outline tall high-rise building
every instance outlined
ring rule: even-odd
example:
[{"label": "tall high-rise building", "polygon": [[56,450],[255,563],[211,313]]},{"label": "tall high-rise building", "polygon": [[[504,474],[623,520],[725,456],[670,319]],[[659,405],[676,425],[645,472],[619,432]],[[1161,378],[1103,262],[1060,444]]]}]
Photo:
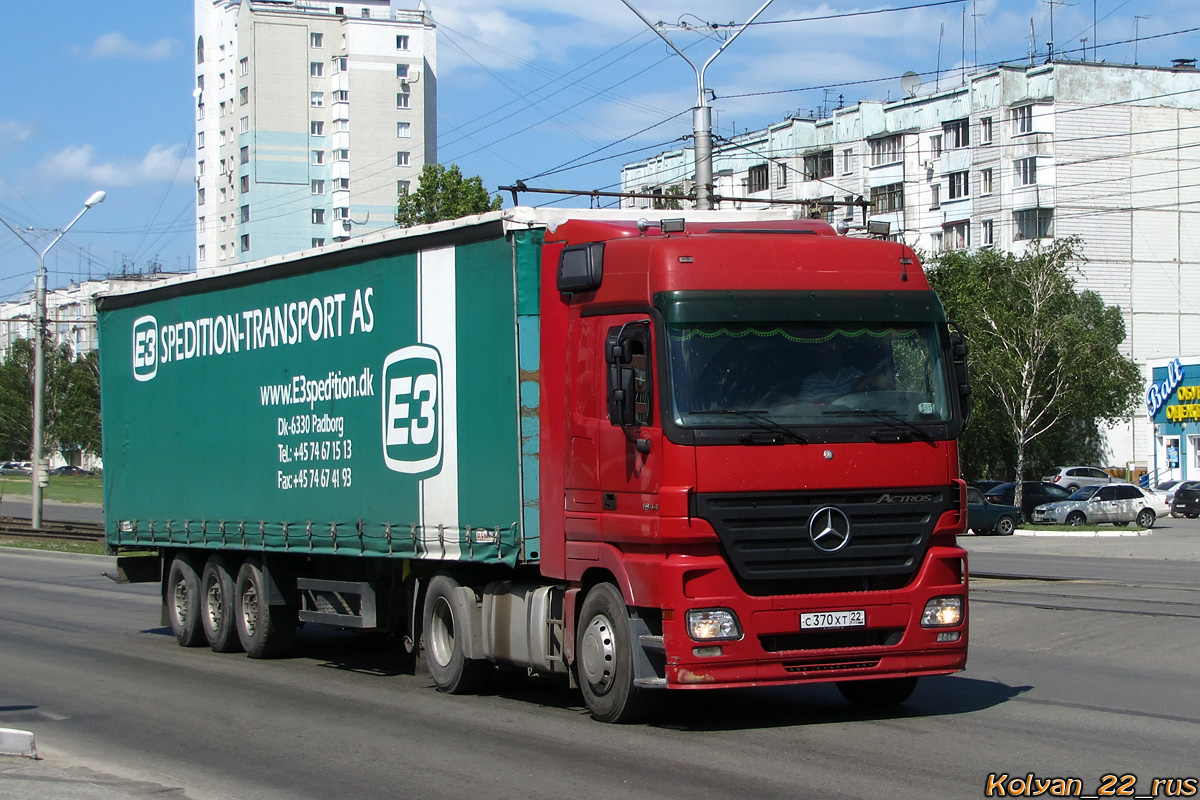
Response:
[{"label": "tall high-rise building", "polygon": [[399,8],[400,0],[195,0],[196,219],[198,271],[320,246],[394,225],[397,196],[410,185],[414,189],[423,164],[436,162],[436,40],[434,24],[421,3],[416,10]]}]

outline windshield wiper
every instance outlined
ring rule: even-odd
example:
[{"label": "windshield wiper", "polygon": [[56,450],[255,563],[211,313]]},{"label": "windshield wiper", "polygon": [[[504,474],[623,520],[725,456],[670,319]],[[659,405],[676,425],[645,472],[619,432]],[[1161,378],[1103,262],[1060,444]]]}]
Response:
[{"label": "windshield wiper", "polygon": [[780,444],[785,443],[778,437],[782,436],[793,443],[802,444],[808,444],[807,438],[765,415],[763,410],[753,409],[717,409],[719,410],[691,412],[696,415],[730,415],[751,421],[759,427],[774,433],[768,440],[751,433],[743,433],[738,436],[739,442],[746,444]]},{"label": "windshield wiper", "polygon": [[[873,409],[847,408],[843,410],[827,410],[823,414],[852,415],[868,415],[885,422],[890,423],[893,430],[909,434],[911,438],[916,438],[936,447],[936,440],[932,435],[910,422],[889,411],[881,409]],[[876,441],[883,441],[883,433],[878,431],[871,431],[868,435]],[[895,441],[903,441],[904,437],[901,433]]]}]

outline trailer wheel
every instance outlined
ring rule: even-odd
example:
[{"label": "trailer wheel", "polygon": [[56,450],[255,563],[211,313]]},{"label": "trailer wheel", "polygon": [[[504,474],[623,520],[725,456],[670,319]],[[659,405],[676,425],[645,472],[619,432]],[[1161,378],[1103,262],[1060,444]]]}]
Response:
[{"label": "trailer wheel", "polygon": [[464,638],[470,634],[468,628],[471,610],[465,607],[458,581],[446,574],[438,574],[431,579],[425,593],[422,621],[426,664],[435,685],[439,691],[451,694],[468,694],[478,692],[485,684],[492,666],[488,661],[465,658],[463,647]]},{"label": "trailer wheel", "polygon": [[576,634],[575,665],[579,684],[585,701],[594,718],[602,722],[625,723],[636,722],[648,716],[653,709],[653,702],[658,696],[650,697],[650,692],[635,685],[628,609],[619,590],[612,583],[599,583],[589,591],[582,605]]},{"label": "trailer wheel", "polygon": [[233,580],[225,560],[220,554],[213,554],[208,560],[204,568],[201,580],[201,598],[200,611],[201,625],[206,639],[213,650],[217,652],[236,652],[241,648],[234,623],[233,600],[234,595]]},{"label": "trailer wheel", "polygon": [[234,612],[238,637],[248,656],[252,658],[273,658],[285,654],[293,643],[297,619],[294,609],[286,605],[270,605],[267,601],[261,566],[256,558],[248,558],[243,564],[236,578]]},{"label": "trailer wheel", "polygon": [[168,575],[165,596],[165,600],[172,631],[180,646],[193,647],[206,643],[205,634],[200,621],[202,601],[201,584],[200,578],[189,556],[180,552],[173,558]]},{"label": "trailer wheel", "polygon": [[882,707],[899,705],[905,702],[914,691],[918,681],[917,677],[894,678],[838,682],[837,687],[844,698],[853,705],[868,707]]}]

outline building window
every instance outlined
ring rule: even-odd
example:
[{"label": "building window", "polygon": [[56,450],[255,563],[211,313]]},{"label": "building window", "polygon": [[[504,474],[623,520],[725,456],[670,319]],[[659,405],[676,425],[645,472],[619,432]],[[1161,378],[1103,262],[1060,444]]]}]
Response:
[{"label": "building window", "polygon": [[807,180],[827,178],[833,176],[833,150],[829,150],[804,156],[804,173]]},{"label": "building window", "polygon": [[1015,238],[1021,240],[1053,237],[1053,209],[1047,208],[1034,208],[1014,212]]},{"label": "building window", "polygon": [[197,193],[197,204],[201,206],[205,205],[206,199],[206,193],[204,188],[198,188]]},{"label": "building window", "polygon": [[903,183],[895,183],[878,187],[872,187],[871,192],[872,214],[880,214],[901,211],[904,207]]},{"label": "building window", "polygon": [[871,166],[880,166],[900,162],[903,156],[902,135],[894,135],[870,140],[869,144],[871,161]]},{"label": "building window", "polygon": [[397,156],[396,165],[402,167],[410,166],[410,151],[398,151]]},{"label": "building window", "polygon": [[312,32],[310,35],[310,46],[313,48],[323,48],[323,33]]},{"label": "building window", "polygon": [[248,252],[250,249],[250,234],[243,234],[241,237],[241,252]]},{"label": "building window", "polygon": [[249,192],[249,175],[244,175],[240,177],[240,192],[244,194]]},{"label": "building window", "polygon": [[945,139],[945,146],[949,149],[957,149],[969,146],[969,121],[965,119],[943,122],[943,132]]},{"label": "building window", "polygon": [[398,195],[405,195],[409,194],[410,188],[410,181],[406,180],[397,180],[397,191]]},{"label": "building window", "polygon": [[931,200],[930,209],[936,209],[940,208],[940,184],[934,184],[930,186],[931,192]]},{"label": "building window", "polygon": [[747,191],[750,193],[765,191],[768,187],[768,165],[764,163],[750,167],[748,173]]},{"label": "building window", "polygon": [[196,64],[204,64],[204,42],[203,37],[198,37],[196,51]]},{"label": "building window", "polygon": [[197,149],[203,149],[205,145],[205,135],[203,131],[197,132]]},{"label": "building window", "polygon": [[205,88],[205,75],[201,75],[197,77],[197,88],[203,91]]},{"label": "building window", "polygon": [[853,149],[844,149],[842,152],[842,170],[843,174],[851,174],[853,167]]},{"label": "building window", "polygon": [[348,72],[348,57],[344,56],[334,57],[333,61],[335,72]]},{"label": "building window", "polygon": [[325,192],[325,181],[320,179],[315,179],[311,181],[311,194],[316,195],[323,195]]},{"label": "building window", "polygon": [[227,187],[220,187],[220,202],[223,203],[227,202],[228,198]]},{"label": "building window", "polygon": [[333,92],[333,101],[339,103],[343,103],[348,102],[348,90],[338,90]]},{"label": "building window", "polygon": [[323,62],[310,62],[310,77],[318,78],[323,77]]},{"label": "building window", "polygon": [[1033,132],[1033,109],[1032,105],[1016,107],[1011,109],[1012,129],[1013,134],[1017,135],[1029,133]]},{"label": "building window", "polygon": [[311,220],[313,224],[324,224],[325,220],[325,210],[322,208],[311,209]]},{"label": "building window", "polygon": [[1030,157],[1014,160],[1014,171],[1015,181],[1018,186],[1026,186],[1036,184],[1037,180],[1036,157]]},{"label": "building window", "polygon": [[239,210],[240,214],[240,223],[248,223],[250,220],[250,205],[242,205]]},{"label": "building window", "polygon": [[989,219],[987,220],[983,220],[981,224],[982,236],[982,246],[990,246],[994,244],[994,221]]},{"label": "building window", "polygon": [[777,180],[777,188],[787,188],[788,172],[789,169],[786,163],[778,163]]},{"label": "building window", "polygon": [[311,165],[320,165],[324,164],[324,150],[313,150],[311,153]]},{"label": "building window", "polygon": [[408,122],[397,122],[397,138],[411,138],[411,124]]},{"label": "building window", "polygon": [[310,121],[310,135],[315,136],[324,136],[324,121]]},{"label": "building window", "polygon": [[396,106],[400,109],[410,109],[410,92],[402,92],[396,94]]},{"label": "building window", "polygon": [[313,238],[311,246],[314,248],[323,247],[325,243],[325,238]]},{"label": "building window", "polygon": [[[219,88],[225,88],[226,84],[226,72],[222,72],[218,74],[219,84]],[[229,76],[232,77],[232,75]]]},{"label": "building window", "polygon": [[361,9],[361,17],[365,19],[370,19],[371,15],[370,9],[365,7]]},{"label": "building window", "polygon": [[340,190],[349,190],[349,178],[345,177],[334,179],[333,187],[335,191]]},{"label": "building window", "polygon": [[932,135],[930,139],[931,151],[931,158],[937,158],[941,156],[943,149],[943,137],[940,133],[936,135]]},{"label": "building window", "polygon": [[239,101],[240,105],[244,105],[248,103],[248,87],[243,87],[239,89]]},{"label": "building window", "polygon": [[949,200],[960,199],[969,196],[969,172],[965,171],[951,173],[949,176]]},{"label": "building window", "polygon": [[[197,120],[204,120],[205,108],[205,104],[201,102],[197,106]],[[224,105],[222,102],[222,115],[224,112]]]},{"label": "building window", "polygon": [[855,209],[854,202],[854,195],[843,195],[843,215],[845,219],[850,220],[853,218]]},{"label": "building window", "polygon": [[324,92],[315,91],[310,93],[310,107],[319,108],[324,106]]},{"label": "building window", "polygon": [[991,144],[993,141],[993,119],[989,116],[980,119],[980,144]]},{"label": "building window", "polygon": [[227,141],[227,137],[225,129],[222,128],[220,131],[220,145],[225,145]]},{"label": "building window", "polygon": [[198,177],[203,177],[205,174],[205,169],[206,169],[204,160],[197,161],[197,173]]},{"label": "building window", "polygon": [[335,220],[349,219],[349,207],[335,207],[333,210],[333,215]]},{"label": "building window", "polygon": [[348,132],[350,127],[348,119],[335,119],[333,122],[333,130],[335,133],[340,132]]},{"label": "building window", "polygon": [[220,260],[222,261],[226,260],[227,256],[227,247],[224,243],[220,247]]},{"label": "building window", "polygon": [[239,72],[240,76],[247,76],[249,71],[248,64],[248,57],[245,57],[239,60]]},{"label": "building window", "polygon": [[991,168],[987,168],[980,171],[981,191],[981,195],[988,195],[992,194],[994,190],[993,171]]},{"label": "building window", "polygon": [[954,223],[943,226],[943,246],[945,250],[956,250],[968,248],[970,245],[970,226],[968,221],[961,221],[963,222]]},{"label": "building window", "polygon": [[242,146],[239,151],[239,163],[244,165],[249,163],[249,150],[248,146]]},{"label": "building window", "polygon": [[936,233],[931,235],[931,249],[933,253],[943,252],[943,233]]},{"label": "building window", "polygon": [[335,149],[333,152],[334,161],[349,161],[349,149]]},{"label": "building window", "polygon": [[199,216],[197,223],[197,233],[204,233],[206,229],[206,218],[203,216]]},{"label": "building window", "polygon": [[242,116],[239,121],[239,133],[249,133],[249,121],[248,116]]},{"label": "building window", "polygon": [[198,261],[203,262],[206,260],[206,249],[205,245],[199,245],[198,250]]},{"label": "building window", "polygon": [[409,76],[409,69],[410,65],[405,63],[396,63],[396,77],[403,81],[407,81]]},{"label": "building window", "polygon": [[409,35],[396,35],[396,49],[405,51],[409,50]]}]

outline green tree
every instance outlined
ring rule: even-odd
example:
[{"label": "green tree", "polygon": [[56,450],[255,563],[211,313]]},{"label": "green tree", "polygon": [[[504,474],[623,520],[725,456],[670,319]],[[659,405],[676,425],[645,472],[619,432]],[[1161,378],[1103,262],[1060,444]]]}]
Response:
[{"label": "green tree", "polygon": [[[98,453],[101,445],[99,399],[98,353],[92,351],[76,359],[69,344],[48,345],[45,352],[46,390],[44,410],[45,452],[57,447],[71,450],[80,449]],[[34,347],[31,340],[18,339],[10,346],[0,367],[0,455],[9,460],[25,460],[31,454]]]},{"label": "green tree", "polygon": [[426,164],[422,170],[416,192],[411,194],[406,192],[400,195],[395,219],[397,224],[403,227],[425,224],[498,210],[503,202],[499,196],[491,197],[484,188],[480,176],[464,178],[456,164],[447,168],[439,164]]},{"label": "green tree", "polygon": [[1076,291],[1071,265],[1082,261],[1079,239],[1069,238],[1033,247],[1022,256],[990,250],[945,252],[934,259],[929,276],[950,317],[959,323],[968,339],[973,408],[971,425],[962,438],[963,461],[970,474],[987,474],[999,464],[1009,465],[1018,481],[1026,477],[1030,458],[1057,460],[1065,454],[1096,457],[1099,453],[1100,425],[1112,425],[1130,414],[1143,388],[1139,368],[1120,351],[1126,332],[1121,311],[1090,291]]}]

